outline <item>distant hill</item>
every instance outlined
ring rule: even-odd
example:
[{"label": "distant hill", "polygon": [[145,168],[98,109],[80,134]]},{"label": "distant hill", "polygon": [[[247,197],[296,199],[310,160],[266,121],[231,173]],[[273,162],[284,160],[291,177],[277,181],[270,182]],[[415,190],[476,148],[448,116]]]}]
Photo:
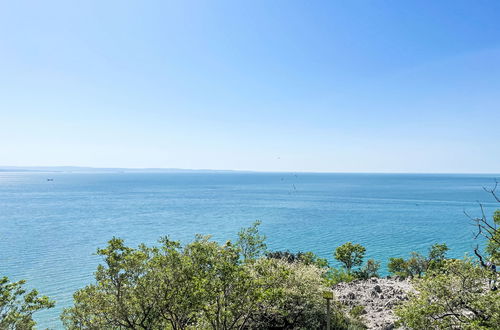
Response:
[{"label": "distant hill", "polygon": [[220,170],[200,169],[188,169],[166,168],[99,168],[89,167],[67,166],[28,166],[24,167],[20,166],[0,166],[0,172],[44,172],[87,173],[213,173],[249,172],[247,171]]}]

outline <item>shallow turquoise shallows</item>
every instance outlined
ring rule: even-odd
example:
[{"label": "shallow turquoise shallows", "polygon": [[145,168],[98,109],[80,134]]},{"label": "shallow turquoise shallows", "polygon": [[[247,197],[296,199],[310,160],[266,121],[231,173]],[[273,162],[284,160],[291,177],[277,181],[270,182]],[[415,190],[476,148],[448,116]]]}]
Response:
[{"label": "shallow turquoise shallows", "polygon": [[197,233],[210,234],[218,241],[234,239],[239,228],[247,226],[257,219],[262,220],[262,231],[267,235],[269,248],[274,250],[313,251],[333,262],[332,253],[335,247],[347,241],[360,243],[367,247],[367,257],[382,260],[384,269],[389,256],[405,256],[412,250],[424,252],[435,242],[446,242],[451,249],[450,256],[458,257],[471,252],[476,243],[473,239],[474,228],[464,214],[464,210],[480,216],[478,201],[483,202],[489,216],[498,205],[481,187],[493,185],[495,175],[339,174],[245,173],[171,173],[167,174],[149,173],[84,174],[64,173],[0,173],[0,275],[8,275],[12,280],[27,279],[28,285],[57,300],[57,308],[38,314],[39,328],[60,328],[59,315],[63,307],[71,306],[72,292],[93,281],[93,273],[101,259],[92,254],[114,236],[124,238],[127,243],[134,246],[142,242],[153,244],[162,236],[187,242]]}]

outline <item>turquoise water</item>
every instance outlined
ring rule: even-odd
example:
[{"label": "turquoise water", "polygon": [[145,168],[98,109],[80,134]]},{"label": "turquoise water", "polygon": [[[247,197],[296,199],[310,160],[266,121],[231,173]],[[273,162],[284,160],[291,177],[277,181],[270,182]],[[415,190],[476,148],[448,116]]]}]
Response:
[{"label": "turquoise water", "polygon": [[412,250],[424,252],[433,242],[446,242],[451,249],[450,255],[457,257],[471,251],[475,243],[472,238],[473,228],[463,213],[464,209],[479,216],[478,201],[484,202],[489,215],[498,205],[481,187],[493,184],[494,175],[420,175],[398,174],[313,174],[221,173],[213,174],[191,173],[167,174],[140,173],[128,174],[14,173],[0,172],[0,274],[9,276],[12,280],[27,279],[29,284],[58,301],[56,309],[38,314],[39,327],[61,328],[58,317],[62,308],[71,304],[72,292],[90,282],[100,258],[92,254],[114,236],[123,237],[131,246],[142,242],[153,243],[161,236],[168,235],[172,238],[187,242],[196,233],[213,234],[214,239],[222,241],[234,238],[239,228],[247,226],[257,219],[263,220],[262,230],[268,237],[268,244],[271,249],[310,250],[332,261],[331,253],[335,247],[349,240],[363,244],[367,247],[367,257],[379,259],[385,264],[389,256],[404,256]]}]

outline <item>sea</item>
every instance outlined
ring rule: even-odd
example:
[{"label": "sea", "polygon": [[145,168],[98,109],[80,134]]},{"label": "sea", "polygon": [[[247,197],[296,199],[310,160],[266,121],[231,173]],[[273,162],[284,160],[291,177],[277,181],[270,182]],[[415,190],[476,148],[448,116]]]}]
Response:
[{"label": "sea", "polygon": [[221,242],[235,239],[240,228],[247,227],[257,220],[262,221],[261,232],[267,236],[269,250],[312,251],[336,265],[332,253],[336,247],[348,241],[366,246],[366,257],[381,261],[381,275],[387,275],[386,265],[389,257],[406,257],[412,250],[426,254],[432,243],[447,243],[450,257],[461,257],[472,252],[478,241],[474,240],[475,228],[466,213],[473,217],[481,216],[481,204],[488,217],[500,206],[482,187],[493,187],[497,175],[439,174],[354,174],[213,172],[157,173],[78,173],[0,172],[0,276],[7,276],[14,281],[24,279],[28,288],[35,288],[56,301],[56,308],[35,314],[39,329],[62,329],[59,317],[62,310],[72,305],[72,293],[94,281],[93,274],[101,260],[95,253],[98,247],[104,247],[110,238],[122,237],[129,246],[136,246],[141,243],[156,244],[158,239],[165,236],[186,243],[193,239],[195,234],[210,234],[214,240]]}]

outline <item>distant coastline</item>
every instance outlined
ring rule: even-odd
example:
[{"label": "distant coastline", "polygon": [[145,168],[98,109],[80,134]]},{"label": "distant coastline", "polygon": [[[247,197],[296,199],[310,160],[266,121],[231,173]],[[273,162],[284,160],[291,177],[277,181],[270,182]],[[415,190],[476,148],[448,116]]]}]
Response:
[{"label": "distant coastline", "polygon": [[167,168],[102,168],[90,167],[68,166],[25,166],[27,167],[19,166],[0,166],[0,172],[28,172],[73,173],[228,173],[241,172],[254,173],[251,171],[221,170],[199,169],[189,169]]},{"label": "distant coastline", "polygon": [[207,169],[193,169],[171,168],[137,168],[103,167],[66,166],[0,166],[0,172],[47,173],[215,173],[251,173],[255,174],[262,173],[282,173],[305,174],[358,174],[403,175],[483,175],[496,177],[500,176],[500,172],[495,173],[477,172],[464,173],[460,172],[362,172],[324,171],[270,171],[248,170]]}]

